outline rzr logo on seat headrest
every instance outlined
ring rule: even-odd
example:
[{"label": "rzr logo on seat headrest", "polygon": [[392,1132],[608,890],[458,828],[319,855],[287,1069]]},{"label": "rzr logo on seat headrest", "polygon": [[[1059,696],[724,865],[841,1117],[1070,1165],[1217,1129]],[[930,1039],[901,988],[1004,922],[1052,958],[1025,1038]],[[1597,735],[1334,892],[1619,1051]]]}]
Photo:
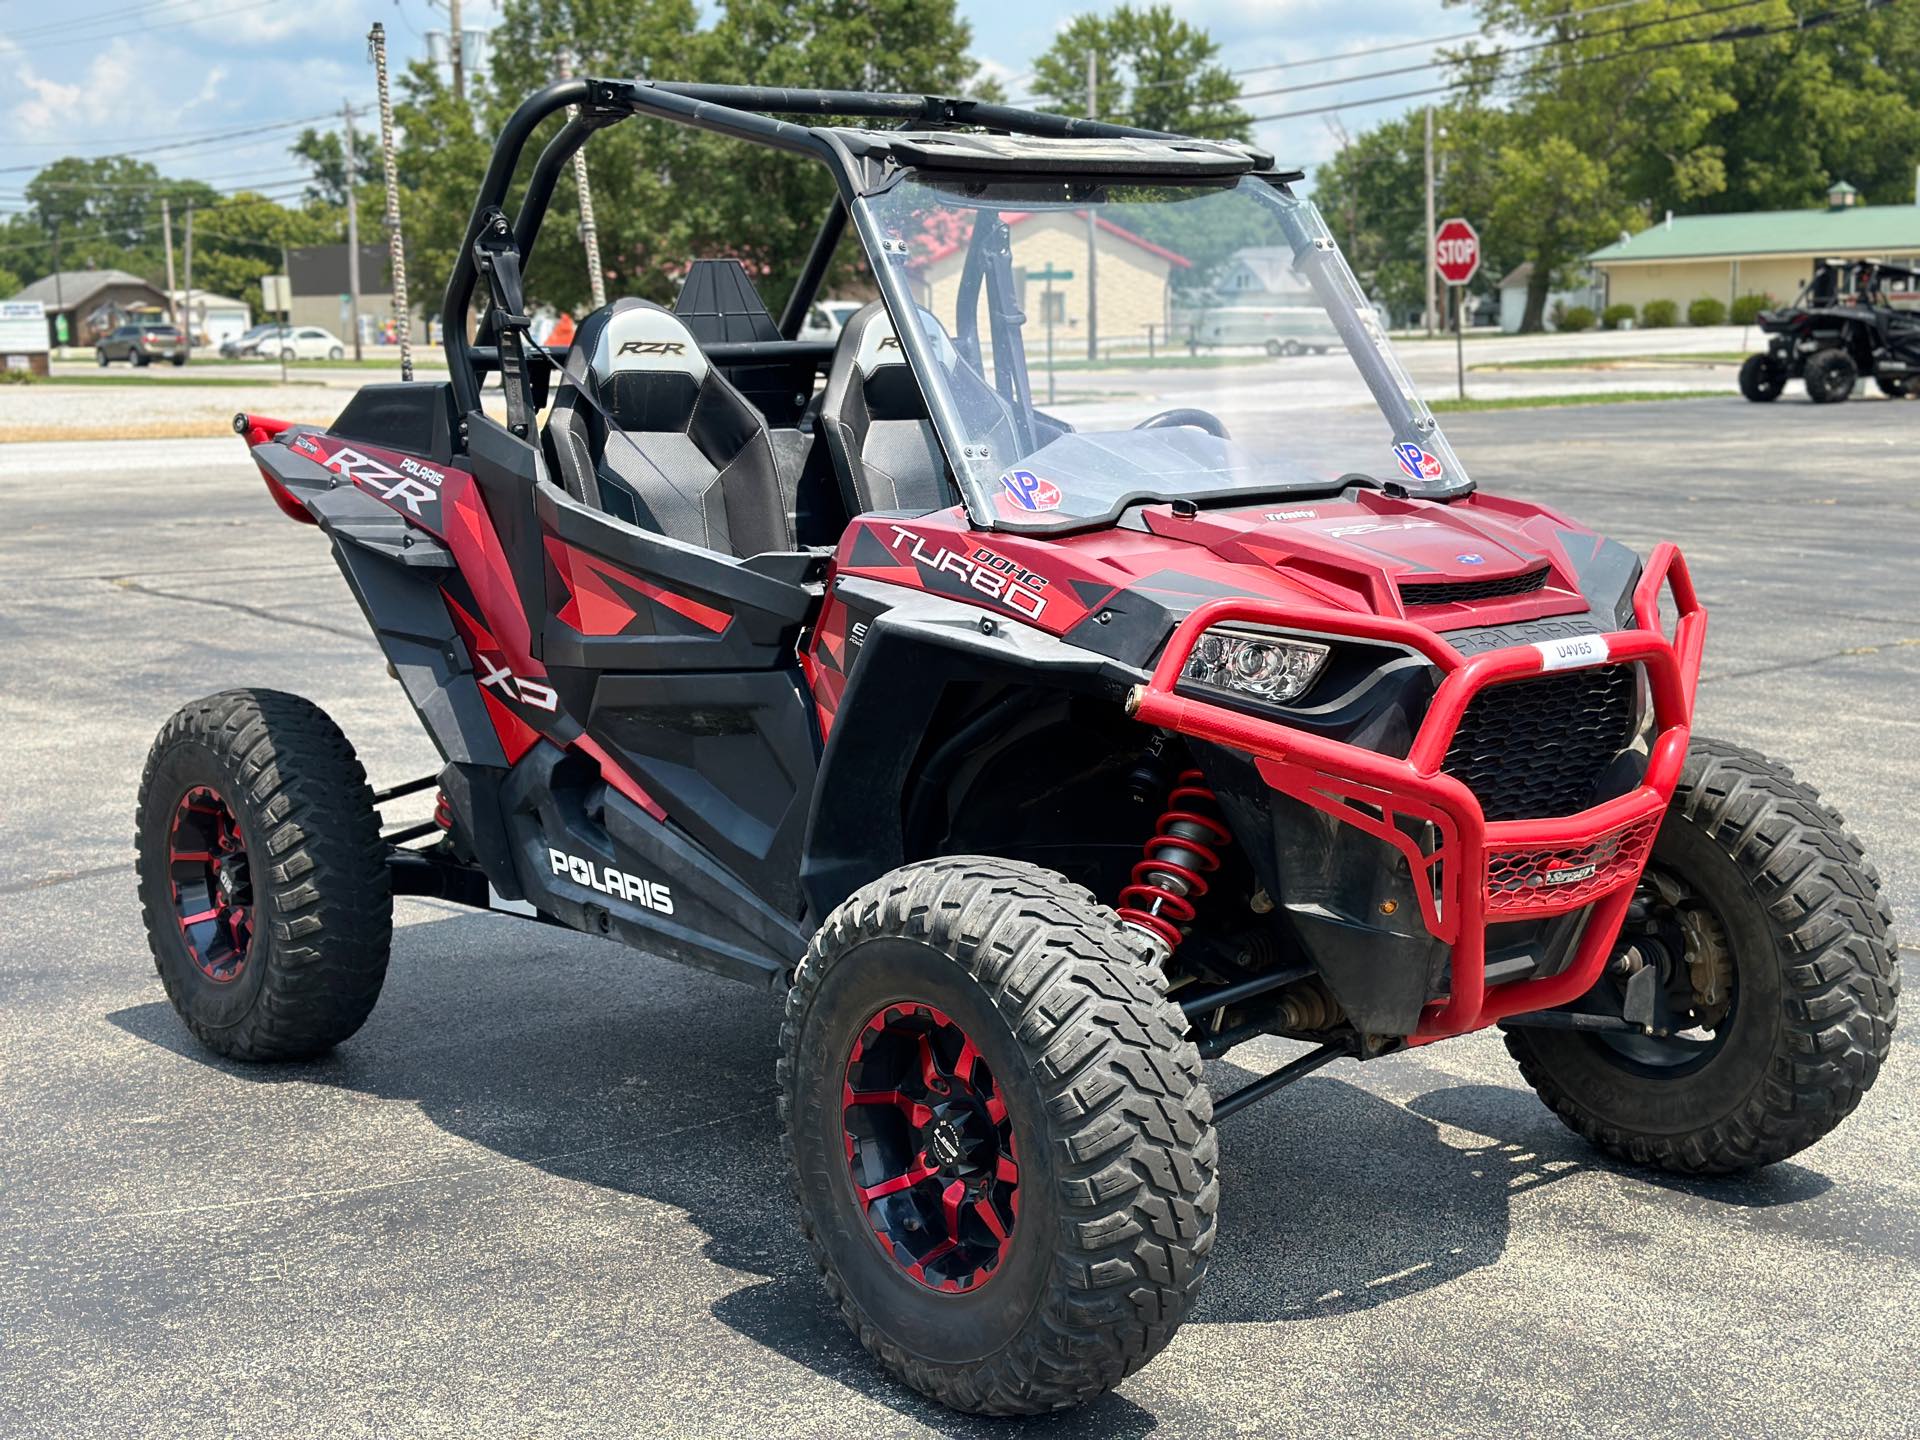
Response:
[{"label": "rzr logo on seat headrest", "polygon": [[621,344],[616,353],[620,355],[683,355],[685,351],[685,342],[659,341],[628,341]]},{"label": "rzr logo on seat headrest", "polygon": [[880,340],[876,348],[880,350],[893,349],[897,350],[901,348],[901,343],[897,335],[888,335]]}]

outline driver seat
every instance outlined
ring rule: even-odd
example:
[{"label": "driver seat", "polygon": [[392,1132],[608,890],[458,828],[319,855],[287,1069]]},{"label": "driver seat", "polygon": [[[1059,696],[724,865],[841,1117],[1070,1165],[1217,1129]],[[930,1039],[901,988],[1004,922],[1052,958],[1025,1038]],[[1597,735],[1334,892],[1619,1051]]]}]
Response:
[{"label": "driver seat", "polygon": [[[883,301],[875,300],[854,314],[842,329],[830,367],[821,407],[822,432],[839,476],[849,515],[892,510],[920,515],[956,503],[944,456],[917,380],[912,372]],[[937,343],[950,344],[942,334]]]},{"label": "driver seat", "polygon": [[768,429],[762,416],[708,360],[683,319],[650,301],[626,297],[590,314],[579,326],[556,391],[546,431],[564,488],[580,503],[679,541],[743,558],[793,548],[793,526],[783,494]]}]

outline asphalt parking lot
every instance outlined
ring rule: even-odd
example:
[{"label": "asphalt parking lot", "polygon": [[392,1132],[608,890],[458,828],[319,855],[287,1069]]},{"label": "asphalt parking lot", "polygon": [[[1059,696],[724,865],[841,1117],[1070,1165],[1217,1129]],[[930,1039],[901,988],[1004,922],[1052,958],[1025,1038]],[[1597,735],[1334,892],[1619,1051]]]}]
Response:
[{"label": "asphalt parking lot", "polygon": [[[1611,1165],[1562,1128],[1520,1083],[1498,1040],[1484,1035],[1370,1065],[1339,1064],[1224,1125],[1220,1243],[1200,1310],[1157,1362],[1093,1408],[1045,1421],[978,1423],[940,1411],[887,1379],[844,1330],[804,1258],[785,1192],[771,1086],[778,1010],[767,997],[602,942],[414,900],[400,904],[388,988],[369,1026],[324,1062],[274,1069],[237,1067],[197,1052],[163,1000],[141,932],[130,867],[133,793],[150,735],[178,703],[232,684],[305,692],[337,715],[379,785],[426,773],[436,763],[316,534],[280,518],[235,439],[1,447],[0,818],[0,1436],[1304,1435],[1893,1436],[1920,1434],[1920,1026],[1902,1031],[1878,1088],[1839,1132],[1792,1162],[1743,1181],[1688,1184]],[[1767,407],[1717,400],[1461,415],[1446,427],[1483,486],[1540,498],[1635,545],[1679,540],[1712,613],[1701,729],[1774,752],[1824,789],[1864,838],[1892,893],[1911,988],[1920,923],[1920,616],[1920,499],[1913,456],[1920,406],[1871,400],[1818,409],[1795,397]],[[1287,1055],[1280,1043],[1246,1047],[1214,1075],[1223,1089]]]}]

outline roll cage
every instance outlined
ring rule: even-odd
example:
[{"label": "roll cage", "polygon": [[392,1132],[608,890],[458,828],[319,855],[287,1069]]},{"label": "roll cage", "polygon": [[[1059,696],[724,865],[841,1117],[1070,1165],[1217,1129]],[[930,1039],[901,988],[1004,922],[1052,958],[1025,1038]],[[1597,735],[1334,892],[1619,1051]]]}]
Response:
[{"label": "roll cage", "polygon": [[[526,99],[507,120],[496,143],[447,286],[442,312],[444,343],[459,426],[480,410],[480,383],[489,372],[502,373],[511,431],[527,440],[547,381],[563,357],[527,343],[522,280],[563,168],[594,132],[635,116],[647,116],[813,159],[827,168],[837,187],[777,322],[780,339],[713,343],[704,348],[718,365],[829,360],[834,344],[797,338],[847,226],[853,200],[886,188],[907,169],[1122,180],[1227,180],[1251,174],[1283,187],[1304,173],[1277,167],[1268,153],[1242,143],[1201,140],[1135,127],[950,96],[584,78],[556,82]],[[902,347],[934,417],[951,421],[950,400],[924,378],[936,371],[930,343],[917,324],[896,324]],[[504,208],[524,151],[542,121],[571,107],[572,115],[538,154],[512,220]],[[875,282],[895,319],[913,312],[913,300],[893,266],[874,263]],[[782,114],[884,122],[889,128],[795,124]],[[476,290],[485,286],[490,302],[470,342],[466,325]],[[1010,323],[1003,306],[991,306],[994,327]],[[969,284],[978,286],[984,274],[969,256]],[[863,236],[870,258],[878,259],[879,236]],[[936,424],[944,445],[957,424]]]}]

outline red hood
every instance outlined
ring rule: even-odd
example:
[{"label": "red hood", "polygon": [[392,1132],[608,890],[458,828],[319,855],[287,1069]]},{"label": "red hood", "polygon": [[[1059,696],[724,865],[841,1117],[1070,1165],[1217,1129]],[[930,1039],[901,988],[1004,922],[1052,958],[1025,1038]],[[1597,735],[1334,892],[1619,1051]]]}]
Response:
[{"label": "red hood", "polygon": [[[1201,546],[1223,561],[1269,571],[1322,604],[1390,616],[1404,614],[1438,630],[1582,612],[1589,608],[1579,591],[1575,558],[1586,559],[1602,541],[1541,507],[1478,495],[1445,504],[1364,491],[1349,499],[1209,512],[1185,520],[1158,506],[1145,514],[1153,534]],[[1457,585],[1460,599],[1447,595]]]},{"label": "red hood", "polygon": [[857,518],[841,541],[840,571],[937,591],[975,604],[1008,609],[1059,635],[1134,592],[1178,615],[1223,595],[1262,596],[1344,612],[1410,619],[1439,631],[1581,614],[1590,609],[1576,578],[1606,541],[1540,506],[1476,494],[1446,504],[1361,490],[1351,498],[1208,511],[1183,519],[1168,506],[1146,507],[1143,529],[1130,525],[1060,536],[972,530],[959,508],[913,519]]}]

